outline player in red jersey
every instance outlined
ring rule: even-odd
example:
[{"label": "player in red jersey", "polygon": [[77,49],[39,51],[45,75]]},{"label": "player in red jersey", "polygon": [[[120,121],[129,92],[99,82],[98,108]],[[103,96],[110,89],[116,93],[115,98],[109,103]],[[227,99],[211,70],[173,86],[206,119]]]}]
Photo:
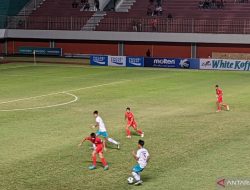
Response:
[{"label": "player in red jersey", "polygon": [[88,140],[94,144],[96,148],[94,149],[92,153],[92,157],[93,165],[89,166],[89,169],[92,170],[96,169],[96,154],[98,154],[104,167],[104,170],[108,170],[109,168],[109,167],[104,157],[103,152],[103,148],[104,146],[102,140],[100,138],[96,137],[96,134],[95,133],[91,133],[89,137],[83,138],[78,146],[80,147],[84,141]]},{"label": "player in red jersey", "polygon": [[223,92],[221,88],[219,88],[219,85],[217,85],[215,86],[216,90],[216,95],[217,99],[216,103],[217,107],[217,111],[215,112],[220,112],[221,110],[222,105],[228,112],[229,110],[229,105],[225,104],[224,102],[223,104]]},{"label": "player in red jersey", "polygon": [[137,124],[134,117],[134,114],[131,112],[129,107],[126,108],[125,116],[125,120],[127,120],[126,130],[127,138],[131,138],[131,133],[129,128],[132,127],[133,127],[136,132],[142,137],[144,137],[144,133],[142,132],[143,131],[137,128]]}]

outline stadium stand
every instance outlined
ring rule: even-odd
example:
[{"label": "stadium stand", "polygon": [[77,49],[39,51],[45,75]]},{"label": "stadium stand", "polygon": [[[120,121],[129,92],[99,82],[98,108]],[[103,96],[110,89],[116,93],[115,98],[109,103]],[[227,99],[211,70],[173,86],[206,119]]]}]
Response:
[{"label": "stadium stand", "polygon": [[3,0],[5,1],[1,1],[0,6],[0,11],[1,15],[9,15],[7,16],[17,15],[18,13],[27,2],[29,2],[29,0],[17,0],[13,1],[9,0]]},{"label": "stadium stand", "polygon": [[[222,8],[211,8],[207,9],[199,8],[198,0],[162,0],[162,6],[163,12],[161,16],[153,17],[147,13],[149,2],[145,4],[145,0],[137,0],[133,5],[129,11],[129,13],[120,13],[112,12],[108,13],[97,28],[100,31],[123,31],[166,32],[187,32],[230,33],[248,33],[250,24],[248,20],[250,16],[250,3],[235,3],[235,1],[225,1]],[[217,0],[218,3],[222,1]]]},{"label": "stadium stand", "polygon": [[[84,11],[80,1],[70,0],[45,0],[39,8],[32,12],[29,16],[21,17],[20,16],[10,18],[8,28],[31,29],[56,30],[88,30],[107,31],[154,32],[180,32],[191,33],[195,32],[210,33],[250,33],[250,27],[249,14],[250,4],[246,0],[242,3],[238,1],[229,1],[223,2],[223,7],[212,6],[199,8],[199,1],[195,0],[145,0],[139,0],[129,1],[132,5],[128,12],[116,12],[112,11],[108,12],[93,11]],[[10,0],[6,1],[0,5],[0,10],[7,15],[10,6],[16,8],[12,8],[8,15],[16,15],[21,8],[28,0],[23,1],[19,0],[10,5]],[[150,5],[154,13],[155,5],[160,2],[162,10],[162,13],[157,16],[148,13]],[[0,24],[3,28],[6,22],[6,17],[2,16]],[[215,3],[221,3],[221,0],[216,0]],[[92,3],[89,10],[91,10],[94,5]],[[200,0],[204,3],[205,0]]]},{"label": "stadium stand", "polygon": [[18,13],[22,8],[29,0],[17,0],[13,1],[9,0],[2,0],[0,4],[0,28],[4,28],[6,27],[7,17],[7,16],[11,16],[19,14]]},{"label": "stadium stand", "polygon": [[[76,7],[73,6],[73,0],[46,0],[37,8],[29,15],[11,17],[8,26],[10,28],[26,29],[49,30],[80,30],[86,24],[88,20],[94,13],[90,11],[83,11],[80,4]],[[21,6],[19,10],[20,12]]]}]

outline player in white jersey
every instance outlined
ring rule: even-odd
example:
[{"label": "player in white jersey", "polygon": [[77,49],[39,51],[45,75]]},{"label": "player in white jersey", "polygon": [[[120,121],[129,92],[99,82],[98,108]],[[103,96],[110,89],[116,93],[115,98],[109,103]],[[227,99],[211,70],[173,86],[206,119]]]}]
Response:
[{"label": "player in white jersey", "polygon": [[108,138],[108,134],[104,123],[101,117],[99,116],[98,111],[94,111],[93,114],[95,118],[96,122],[96,124],[92,127],[94,128],[98,127],[98,131],[96,132],[96,136],[100,136],[104,137],[105,141],[104,139],[104,150],[106,150],[106,142],[108,141],[116,145],[118,150],[120,147],[119,142],[118,142],[113,139],[109,137]]},{"label": "player in white jersey", "polygon": [[137,164],[133,167],[132,172],[132,174],[135,180],[135,185],[139,185],[142,184],[143,181],[141,179],[140,174],[144,169],[147,165],[149,158],[149,152],[142,146],[144,146],[144,142],[143,140],[139,140],[138,143],[138,149],[136,153],[135,152],[135,151],[132,152],[133,156],[137,162]]}]

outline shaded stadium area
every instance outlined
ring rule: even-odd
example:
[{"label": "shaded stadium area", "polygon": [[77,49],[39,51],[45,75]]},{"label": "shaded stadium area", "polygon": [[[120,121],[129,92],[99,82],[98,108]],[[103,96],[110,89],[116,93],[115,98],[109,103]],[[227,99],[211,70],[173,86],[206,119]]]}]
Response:
[{"label": "shaded stadium area", "polygon": [[[250,33],[250,23],[249,19],[250,15],[249,11],[250,5],[248,2],[228,1],[204,1],[198,2],[195,0],[173,0],[151,1],[138,0],[134,2],[128,12],[118,12],[113,9],[107,9],[102,11],[92,8],[86,10],[80,0],[75,8],[74,1],[62,0],[44,0],[40,5],[33,9],[31,13],[25,14],[21,9],[25,4],[18,1],[15,3],[6,2],[0,6],[2,10],[1,23],[1,28],[18,29],[60,30],[85,30],[84,26],[89,23],[93,25],[89,30],[104,31],[142,32],[195,33],[221,33],[244,34]],[[102,16],[92,16],[100,13]],[[21,10],[23,14],[19,14]],[[155,10],[161,10],[160,12]]]}]

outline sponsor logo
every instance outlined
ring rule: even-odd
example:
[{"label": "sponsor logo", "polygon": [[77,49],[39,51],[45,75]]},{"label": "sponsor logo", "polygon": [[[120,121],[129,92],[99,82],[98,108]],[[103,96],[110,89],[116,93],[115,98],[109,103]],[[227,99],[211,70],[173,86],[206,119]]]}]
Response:
[{"label": "sponsor logo", "polygon": [[221,59],[201,59],[200,64],[200,68],[203,69],[207,69],[224,70],[234,70],[249,71],[250,69],[250,61],[246,60],[239,60]]},{"label": "sponsor logo", "polygon": [[101,65],[105,65],[106,63],[106,57],[104,56],[93,56],[93,62]]},{"label": "sponsor logo", "polygon": [[175,65],[175,60],[173,59],[167,59],[163,58],[165,59],[154,59],[154,63],[153,61],[154,64],[165,65]]},{"label": "sponsor logo", "polygon": [[243,61],[235,60],[213,60],[212,63],[212,68],[220,69],[237,70],[250,70],[250,61],[246,61],[242,60]]},{"label": "sponsor logo", "polygon": [[111,57],[110,61],[111,59],[111,63],[119,65],[123,65],[124,63],[124,58],[122,57]]},{"label": "sponsor logo", "polygon": [[201,62],[201,66],[204,67],[211,67],[212,64],[210,60],[204,60]]},{"label": "sponsor logo", "polygon": [[143,64],[143,58],[137,57],[128,57],[127,60],[128,60],[128,64],[136,66],[142,66]]},{"label": "sponsor logo", "polygon": [[201,64],[200,64],[202,68],[207,68],[212,66],[212,60],[208,59],[201,59]]},{"label": "sponsor logo", "polygon": [[126,66],[126,57],[124,56],[109,56],[108,59],[108,65],[111,66]]},{"label": "sponsor logo", "polygon": [[181,68],[190,68],[190,61],[187,59],[183,59],[185,60],[180,60],[180,63],[179,64]]}]

